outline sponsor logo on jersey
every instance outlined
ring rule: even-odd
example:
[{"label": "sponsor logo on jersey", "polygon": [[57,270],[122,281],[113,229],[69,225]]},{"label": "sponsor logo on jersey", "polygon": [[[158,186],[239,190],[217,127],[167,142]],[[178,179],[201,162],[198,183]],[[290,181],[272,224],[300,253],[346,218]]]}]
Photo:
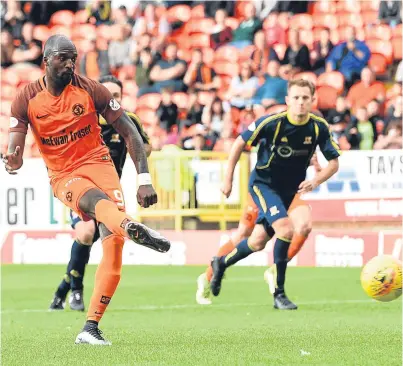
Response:
[{"label": "sponsor logo on jersey", "polygon": [[14,117],[10,117],[10,119],[9,124],[10,128],[15,128],[18,124],[18,120]]},{"label": "sponsor logo on jersey", "polygon": [[111,99],[109,103],[110,108],[114,111],[115,111],[119,110],[120,106],[120,105],[115,99]]},{"label": "sponsor logo on jersey", "polygon": [[83,115],[83,114],[85,110],[83,105],[79,103],[77,103],[73,106],[72,110],[73,114],[77,116],[79,116]]}]

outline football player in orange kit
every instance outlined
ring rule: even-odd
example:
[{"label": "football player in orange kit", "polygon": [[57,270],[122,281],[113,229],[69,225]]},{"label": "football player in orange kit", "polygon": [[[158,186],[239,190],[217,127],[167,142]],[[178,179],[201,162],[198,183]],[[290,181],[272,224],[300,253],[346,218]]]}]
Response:
[{"label": "football player in orange kit", "polygon": [[116,289],[121,277],[122,255],[125,236],[139,244],[160,252],[167,252],[170,248],[170,242],[159,234],[140,223],[136,222],[125,213],[125,205],[119,178],[107,148],[101,137],[101,129],[97,122],[99,113],[124,138],[130,155],[138,173],[139,188],[137,194],[138,203],[144,208],[157,203],[157,195],[152,185],[143,143],[139,133],[133,123],[107,89],[100,83],[78,75],[74,73],[77,54],[76,46],[64,35],[53,35],[47,41],[44,48],[45,75],[38,80],[29,84],[17,94],[11,108],[10,129],[8,151],[3,158],[7,172],[14,175],[23,165],[23,153],[28,125],[30,126],[41,154],[46,164],[53,192],[55,196],[84,220],[94,219],[98,222],[103,248],[103,256],[96,273],[95,284],[85,325],[76,338],[76,343],[86,343],[94,345],[112,345],[102,335],[98,325]]}]

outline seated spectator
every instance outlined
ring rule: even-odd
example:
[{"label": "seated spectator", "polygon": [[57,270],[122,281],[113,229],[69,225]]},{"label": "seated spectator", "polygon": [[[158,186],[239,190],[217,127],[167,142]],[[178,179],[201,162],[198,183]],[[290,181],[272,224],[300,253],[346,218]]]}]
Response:
[{"label": "seated spectator", "polygon": [[242,109],[249,105],[253,103],[252,97],[254,96],[258,86],[259,81],[257,77],[253,75],[253,70],[251,64],[244,62],[241,66],[240,74],[232,79],[228,92],[227,97],[231,105],[239,109]]},{"label": "seated spectator", "polygon": [[267,69],[268,62],[273,60],[279,62],[278,56],[275,50],[271,47],[267,47],[265,36],[265,33],[262,31],[257,31],[254,37],[254,43],[255,49],[251,55],[252,65],[254,69],[255,75],[259,77],[264,75]]},{"label": "seated spectator", "polygon": [[245,18],[233,32],[233,39],[230,44],[238,48],[243,48],[247,46],[252,44],[255,33],[262,28],[262,23],[256,15],[256,11],[255,7],[253,3],[250,2],[245,4],[244,10]]},{"label": "seated spectator", "polygon": [[147,88],[151,87],[151,82],[150,75],[153,65],[153,59],[150,48],[146,48],[141,51],[139,60],[136,66],[136,73],[135,77],[136,83],[139,88],[138,97],[146,93],[142,92],[141,88]]},{"label": "seated spectator", "polygon": [[277,13],[271,13],[268,17],[267,25],[265,29],[265,33],[268,47],[272,46],[276,44],[286,44],[287,42],[286,32],[284,28],[280,25],[277,19],[278,16]]},{"label": "seated spectator", "polygon": [[213,150],[215,144],[218,138],[216,134],[201,124],[195,124],[190,127],[187,131],[187,137],[184,138],[182,142],[184,150],[207,151]]},{"label": "seated spectator", "polygon": [[381,110],[381,106],[380,102],[375,99],[368,103],[367,108],[368,119],[372,124],[374,128],[377,132],[379,134],[383,132],[385,124],[380,112]]},{"label": "seated spectator", "polygon": [[280,65],[279,62],[272,60],[274,61],[270,61],[267,67],[267,72],[264,83],[257,89],[256,93],[253,98],[253,104],[260,104],[267,108],[267,107],[278,104],[285,104],[285,97],[287,94],[287,81],[283,79],[279,76]]},{"label": "seated spectator", "polygon": [[376,130],[368,119],[367,111],[365,107],[358,107],[356,113],[356,115],[346,130],[346,136],[352,150],[373,150],[373,145],[377,138],[377,134]]},{"label": "seated spectator", "polygon": [[394,102],[390,109],[386,111],[385,124],[385,129],[386,129],[391,121],[399,119],[401,122],[403,117],[402,115],[402,111],[403,97],[401,96],[397,96],[399,97],[396,97]]},{"label": "seated spectator", "polygon": [[219,9],[216,13],[214,18],[216,23],[211,30],[210,37],[210,44],[211,48],[215,50],[221,46],[231,41],[232,39],[232,29],[225,24],[227,18],[227,14],[225,10]]},{"label": "seated spectator", "polygon": [[133,63],[138,64],[141,51],[147,48],[150,49],[152,57],[154,63],[160,60],[162,56],[156,46],[156,42],[155,42],[152,37],[149,33],[145,33],[137,37],[132,37],[130,52],[130,56]]},{"label": "seated spectator", "polygon": [[108,51],[104,50],[98,50],[96,43],[96,38],[91,38],[89,41],[91,46],[88,52],[84,53],[79,64],[80,75],[81,74],[89,78],[96,80],[103,76],[109,75],[110,71],[108,55]]},{"label": "seated spectator", "polygon": [[176,104],[172,102],[172,90],[168,88],[163,88],[161,91],[161,103],[156,112],[160,122],[159,124],[161,128],[169,133],[173,126],[178,126],[178,108]]},{"label": "seated spectator", "polygon": [[33,32],[34,26],[32,22],[27,22],[23,25],[22,32],[21,43],[16,49],[14,53],[12,58],[14,63],[22,62],[31,63],[41,67],[42,61],[42,42],[33,38]]},{"label": "seated spectator", "polygon": [[129,37],[129,31],[128,27],[118,24],[112,26],[113,28],[114,40],[111,41],[108,48],[108,53],[109,63],[110,67],[113,71],[124,65],[131,65],[130,52],[131,41]]},{"label": "seated spectator", "polygon": [[154,90],[158,92],[163,88],[168,87],[175,91],[183,91],[185,87],[183,81],[183,77],[186,71],[187,66],[185,61],[178,58],[177,53],[178,49],[176,43],[171,43],[166,46],[166,59],[158,61],[152,69],[150,75],[151,80],[155,83],[154,86]]},{"label": "seated spectator", "polygon": [[402,149],[402,123],[401,119],[399,120],[395,120],[391,121],[387,127],[384,135],[380,135],[374,145],[374,149],[380,150],[385,149]]},{"label": "seated spectator", "polygon": [[111,11],[111,6],[110,1],[104,0],[97,0],[91,2],[87,4],[87,9],[89,16],[89,22],[98,26],[102,24],[108,24],[110,23]]},{"label": "seated spectator", "polygon": [[254,3],[258,17],[263,21],[269,16],[275,6],[277,1],[275,0],[254,0]]},{"label": "seated spectator", "polygon": [[330,36],[329,29],[325,28],[320,33],[320,40],[314,42],[313,51],[311,54],[311,59],[312,57],[313,64],[312,68],[316,75],[319,75],[325,72],[326,60],[331,52],[334,46],[330,40]]},{"label": "seated spectator", "polygon": [[391,25],[389,26],[394,27],[398,24],[402,23],[401,14],[401,0],[397,0],[399,1],[381,1],[379,7],[379,13],[378,18],[381,23]]},{"label": "seated spectator", "polygon": [[333,136],[335,137],[336,141],[340,138],[346,128],[347,124],[349,124],[351,119],[350,116],[350,112],[347,106],[346,100],[343,96],[339,96],[336,101],[336,108],[329,110],[327,118],[328,123]]},{"label": "seated spectator", "polygon": [[133,28],[133,36],[137,37],[145,33],[148,33],[155,37],[156,47],[159,51],[163,46],[167,37],[171,31],[170,24],[165,16],[161,16],[160,19],[157,19],[156,12],[156,3],[148,3],[145,8],[144,12],[144,16],[137,19],[135,24]]},{"label": "seated spectator", "polygon": [[202,51],[199,49],[194,49],[192,53],[192,58],[183,80],[186,85],[194,90],[199,91],[214,91],[220,87],[220,80],[213,69],[204,64],[202,58]]},{"label": "seated spectator", "polygon": [[14,0],[9,0],[5,3],[7,3],[7,10],[4,16],[3,21],[2,27],[6,27],[10,30],[13,40],[20,40],[22,36],[22,28],[26,20],[25,16],[21,9],[21,2]]},{"label": "seated spectator", "polygon": [[384,102],[386,91],[385,87],[383,83],[375,80],[375,74],[367,67],[362,70],[361,75],[361,81],[358,82],[351,87],[347,95],[347,100],[349,104],[350,108],[354,110],[360,107],[366,107],[371,100],[375,99],[380,102]]},{"label": "seated spectator", "polygon": [[210,129],[219,135],[221,135],[222,130],[225,123],[226,122],[230,121],[230,113],[225,110],[222,100],[217,97],[210,104],[206,105],[203,111],[202,117],[202,121],[203,125]]},{"label": "seated spectator", "polygon": [[205,16],[207,17],[214,18],[215,15],[221,10],[225,10],[225,13],[229,15],[230,16],[234,16],[234,12],[235,2],[231,1],[204,1],[204,6]]},{"label": "seated spectator", "polygon": [[8,28],[3,28],[1,31],[1,67],[8,67],[12,65],[13,63],[13,55],[15,51],[15,48],[11,32]]},{"label": "seated spectator", "polygon": [[247,107],[241,114],[239,124],[237,130],[238,134],[240,134],[244,132],[256,119],[256,116],[252,108],[251,107]]},{"label": "seated spectator", "polygon": [[282,66],[280,70],[280,74],[288,77],[291,77],[297,73],[303,71],[307,71],[311,70],[310,59],[310,55],[308,47],[300,41],[299,29],[291,29],[288,34],[289,44],[285,52],[284,58],[281,61]]},{"label": "seated spectator", "polygon": [[132,28],[135,22],[131,17],[129,17],[127,9],[125,5],[121,5],[116,9],[112,12],[113,17],[112,19],[114,24],[126,25],[130,25]]},{"label": "seated spectator", "polygon": [[346,30],[346,37],[347,41],[341,43],[334,47],[328,58],[326,60],[326,68],[328,72],[333,70],[340,71],[344,76],[348,86],[352,85],[359,77],[362,70],[367,64],[371,56],[371,52],[365,42],[357,40],[356,37],[355,28],[350,26]]},{"label": "seated spectator", "polygon": [[204,106],[201,105],[198,100],[198,95],[194,92],[190,94],[189,99],[189,104],[187,107],[188,112],[186,116],[187,122],[187,126],[191,126],[191,125],[199,123],[200,125],[202,122],[202,118]]},{"label": "seated spectator", "polygon": [[232,136],[232,130],[229,126],[228,128],[224,128],[221,134],[221,138],[217,141],[214,147],[214,151],[219,151],[229,153],[235,141],[235,140]]}]

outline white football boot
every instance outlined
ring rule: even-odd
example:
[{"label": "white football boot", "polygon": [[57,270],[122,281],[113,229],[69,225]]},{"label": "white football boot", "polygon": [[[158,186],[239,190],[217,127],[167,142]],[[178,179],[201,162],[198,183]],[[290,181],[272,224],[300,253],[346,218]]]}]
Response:
[{"label": "white football boot", "polygon": [[274,263],[272,266],[267,269],[264,273],[264,279],[267,284],[268,284],[270,293],[273,294],[274,294],[275,291],[277,286],[277,271],[276,266]]},{"label": "white football boot", "polygon": [[210,305],[212,304],[210,289],[210,285],[208,279],[207,281],[206,273],[203,273],[198,277],[197,282],[197,286],[198,286],[196,294],[196,300],[198,304],[203,305]]},{"label": "white football boot", "polygon": [[86,344],[104,346],[111,346],[112,344],[111,342],[106,340],[102,335],[102,331],[100,330],[96,324],[88,323],[87,322],[83,329],[78,335],[75,340],[75,344]]}]

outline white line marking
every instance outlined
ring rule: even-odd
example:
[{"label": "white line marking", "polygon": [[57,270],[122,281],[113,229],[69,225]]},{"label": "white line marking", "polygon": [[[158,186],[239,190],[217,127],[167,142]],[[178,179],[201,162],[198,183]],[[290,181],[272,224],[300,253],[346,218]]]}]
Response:
[{"label": "white line marking", "polygon": [[[183,309],[212,308],[250,307],[266,307],[271,305],[271,303],[220,303],[218,304],[213,304],[209,306],[204,305],[192,304],[164,305],[143,305],[131,307],[125,307],[109,308],[107,312],[120,311],[158,311]],[[325,305],[350,304],[360,304],[379,303],[375,300],[367,299],[369,300],[321,300],[309,302],[300,302],[296,301],[297,305],[301,306],[308,305],[306,306]],[[52,311],[45,309],[3,309],[0,314],[21,313],[35,313],[60,312],[56,310]]]}]

